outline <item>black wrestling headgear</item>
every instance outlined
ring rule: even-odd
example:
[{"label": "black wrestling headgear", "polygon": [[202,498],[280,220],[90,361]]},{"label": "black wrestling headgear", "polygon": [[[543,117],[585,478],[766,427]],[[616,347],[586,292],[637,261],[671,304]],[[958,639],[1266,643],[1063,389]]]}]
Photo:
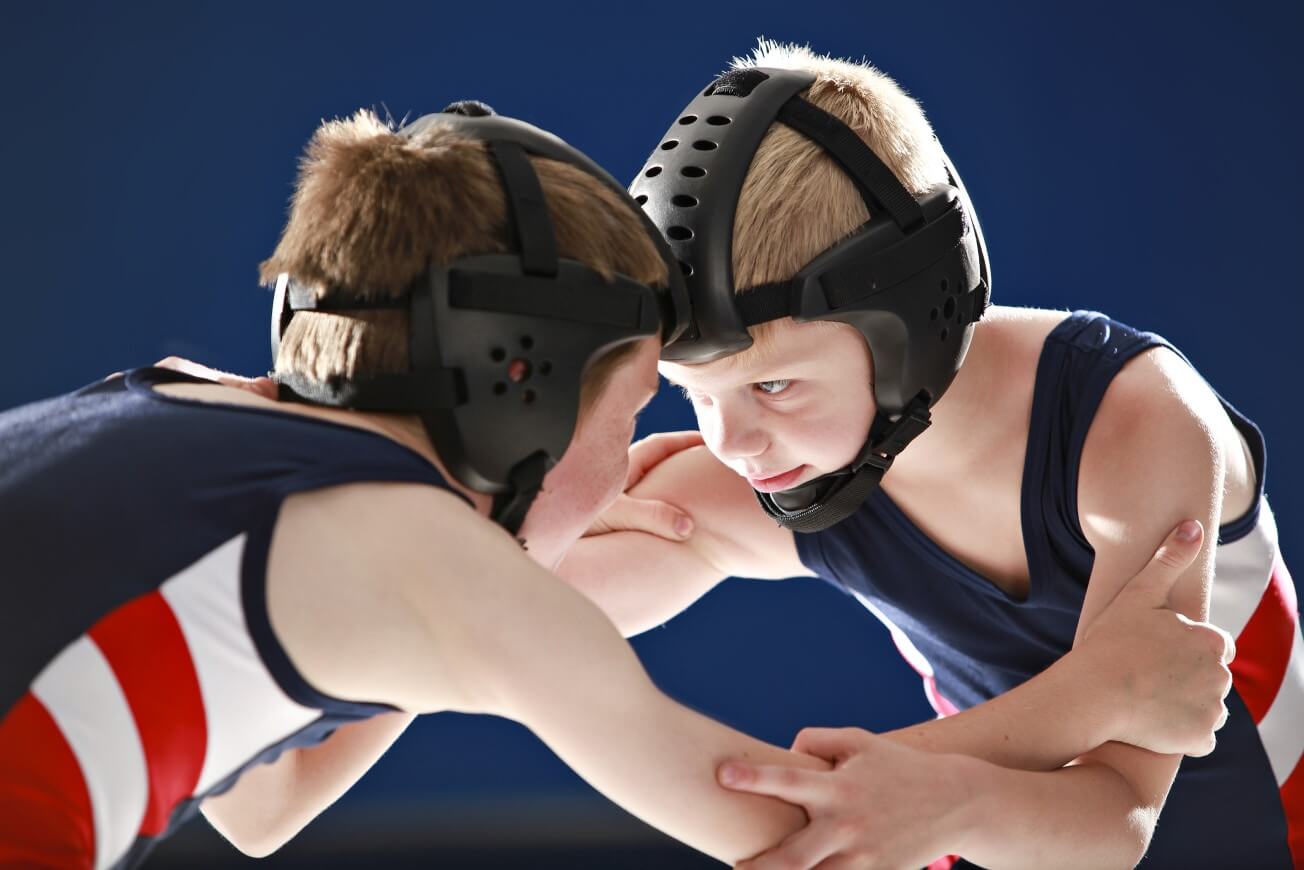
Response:
[{"label": "black wrestling headgear", "polygon": [[619,275],[610,282],[580,262],[559,257],[554,231],[540,184],[528,154],[575,165],[627,199],[627,192],[592,160],[557,137],[521,121],[496,115],[483,103],[464,101],[405,125],[397,134],[409,137],[436,124],[483,141],[498,168],[519,253],[466,256],[446,266],[431,265],[397,299],[367,302],[345,288],[330,287],[321,295],[284,273],[278,277],[271,324],[273,360],[294,311],[345,313],[379,309],[404,309],[409,315],[411,372],[333,378],[326,384],[296,375],[278,375],[282,397],[367,411],[405,412],[419,415],[440,458],[459,481],[477,491],[495,494],[493,519],[515,535],[546,474],[568,448],[577,422],[582,375],[589,362],[617,345],[661,334],[663,343],[675,340],[688,325],[688,302],[679,267],[653,223],[631,202],[667,265],[669,287],[653,288]]},{"label": "black wrestling headgear", "polygon": [[[746,327],[788,316],[798,321],[837,320],[858,328],[868,344],[874,363],[877,413],[863,449],[850,466],[781,493],[756,493],[765,510],[786,528],[806,532],[824,529],[852,514],[877,485],[897,454],[930,424],[930,410],[951,383],[967,351],[973,329],[990,301],[990,272],[980,227],[959,175],[943,154],[950,180],[915,198],[876,154],[845,124],[800,96],[816,79],[808,72],[763,68],[733,70],[715,81],[682,111],[629,190],[665,235],[685,274],[693,314],[688,330],[665,346],[661,358],[680,363],[702,363],[744,350],[753,343]],[[736,290],[731,269],[734,215],[742,185],[762,137],[774,122],[784,123],[822,147],[856,185],[872,217],[858,231],[815,257],[790,280]]]}]

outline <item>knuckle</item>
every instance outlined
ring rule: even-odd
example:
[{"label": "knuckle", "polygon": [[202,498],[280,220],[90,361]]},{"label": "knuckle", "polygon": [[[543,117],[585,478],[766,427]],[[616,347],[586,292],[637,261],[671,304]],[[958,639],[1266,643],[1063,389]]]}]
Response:
[{"label": "knuckle", "polygon": [[672,529],[676,518],[676,512],[667,504],[658,502],[651,509],[653,521],[659,526]]},{"label": "knuckle", "polygon": [[1166,568],[1173,569],[1179,569],[1185,567],[1187,560],[1186,553],[1179,548],[1174,547],[1168,544],[1164,544],[1155,554],[1154,561],[1158,564]]},{"label": "knuckle", "polygon": [[1223,631],[1213,626],[1210,626],[1206,632],[1206,637],[1210,650],[1217,658],[1220,661],[1225,658],[1227,650],[1229,644],[1229,640]]}]

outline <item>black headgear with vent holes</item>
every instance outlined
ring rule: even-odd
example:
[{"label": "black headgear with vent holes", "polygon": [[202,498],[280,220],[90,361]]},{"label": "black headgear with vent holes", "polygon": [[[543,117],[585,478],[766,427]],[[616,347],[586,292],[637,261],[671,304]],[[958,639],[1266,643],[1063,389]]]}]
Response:
[{"label": "black headgear with vent holes", "polygon": [[[897,454],[930,424],[930,409],[950,385],[967,352],[974,327],[990,302],[990,270],[979,223],[959,176],[943,153],[949,180],[915,198],[849,126],[801,97],[816,78],[810,72],[750,67],[720,76],[682,111],[629,190],[664,233],[686,277],[693,318],[686,331],[664,346],[661,359],[686,364],[709,362],[752,346],[747,327],[788,316],[799,322],[822,320],[847,322],[862,334],[873,357],[877,412],[863,448],[849,466],[787,491],[756,494],[764,509],[784,527],[805,533],[825,529],[852,514],[878,485]],[[790,280],[736,290],[732,270],[734,215],[743,183],[762,138],[775,122],[785,124],[819,145],[854,183],[872,217],[853,234],[816,256]]]},{"label": "black headgear with vent holes", "polygon": [[467,100],[418,119],[397,131],[407,138],[435,125],[444,125],[482,142],[499,173],[518,253],[465,256],[445,266],[432,264],[397,297],[366,301],[358,288],[328,287],[323,294],[283,273],[277,280],[271,323],[273,361],[295,311],[340,313],[392,309],[408,312],[410,372],[335,377],[324,383],[297,375],[276,375],[282,398],[368,411],[413,413],[420,417],[440,459],[455,478],[473,490],[494,494],[493,520],[515,535],[547,472],[567,450],[577,424],[582,375],[589,362],[619,345],[660,334],[664,344],[680,336],[689,321],[687,296],[677,262],[646,215],[630,202],[667,265],[669,286],[656,289],[619,274],[609,281],[579,261],[559,257],[553,225],[529,154],[577,166],[628,200],[626,190],[589,158],[559,138],[521,121],[496,115],[486,105]]}]

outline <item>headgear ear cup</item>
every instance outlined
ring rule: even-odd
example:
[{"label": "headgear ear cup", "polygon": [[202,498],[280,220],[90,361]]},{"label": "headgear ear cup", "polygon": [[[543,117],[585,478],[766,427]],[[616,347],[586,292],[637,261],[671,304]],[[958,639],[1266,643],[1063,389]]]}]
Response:
[{"label": "headgear ear cup", "polygon": [[[323,295],[285,275],[278,280],[272,327],[274,353],[293,311],[330,311],[340,313],[398,307],[408,310],[411,372],[336,378],[325,384],[294,375],[279,375],[283,397],[362,410],[419,414],[439,456],[451,473],[466,486],[495,495],[494,519],[515,534],[546,473],[568,447],[578,418],[580,383],[588,361],[620,344],[662,334],[664,342],[680,335],[688,318],[687,299],[678,265],[653,226],[620,185],[583,154],[551,134],[520,121],[497,115],[483,103],[463,101],[451,105],[449,113],[423,116],[397,132],[408,138],[438,123],[486,143],[509,201],[508,214],[519,253],[464,257],[444,267],[433,265],[416,277],[399,298],[367,302],[358,291],[332,286]],[[551,222],[530,155],[572,164],[618,193],[642,222],[668,269],[668,287],[654,288],[617,274],[609,281],[580,262],[558,257]]]}]

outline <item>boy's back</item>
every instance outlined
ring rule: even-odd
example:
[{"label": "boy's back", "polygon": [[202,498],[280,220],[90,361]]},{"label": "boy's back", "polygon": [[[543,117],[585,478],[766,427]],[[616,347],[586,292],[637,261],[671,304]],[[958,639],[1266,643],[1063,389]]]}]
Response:
[{"label": "boy's back", "polygon": [[341,724],[393,709],[384,705],[344,703],[315,691],[299,676],[270,630],[264,588],[268,549],[281,504],[291,494],[356,481],[406,481],[445,487],[437,471],[418,454],[365,430],[310,417],[243,407],[203,405],[155,393],[153,386],[193,379],[160,370],[137,370],[71,394],[0,414],[0,542],[6,552],[12,591],[0,618],[0,800],[0,844],[31,843],[32,820],[42,805],[59,807],[59,823],[44,822],[49,847],[63,854],[74,848],[90,855],[143,854],[156,837],[192,813],[203,796],[227,787],[243,769],[289,748],[316,743]]}]

